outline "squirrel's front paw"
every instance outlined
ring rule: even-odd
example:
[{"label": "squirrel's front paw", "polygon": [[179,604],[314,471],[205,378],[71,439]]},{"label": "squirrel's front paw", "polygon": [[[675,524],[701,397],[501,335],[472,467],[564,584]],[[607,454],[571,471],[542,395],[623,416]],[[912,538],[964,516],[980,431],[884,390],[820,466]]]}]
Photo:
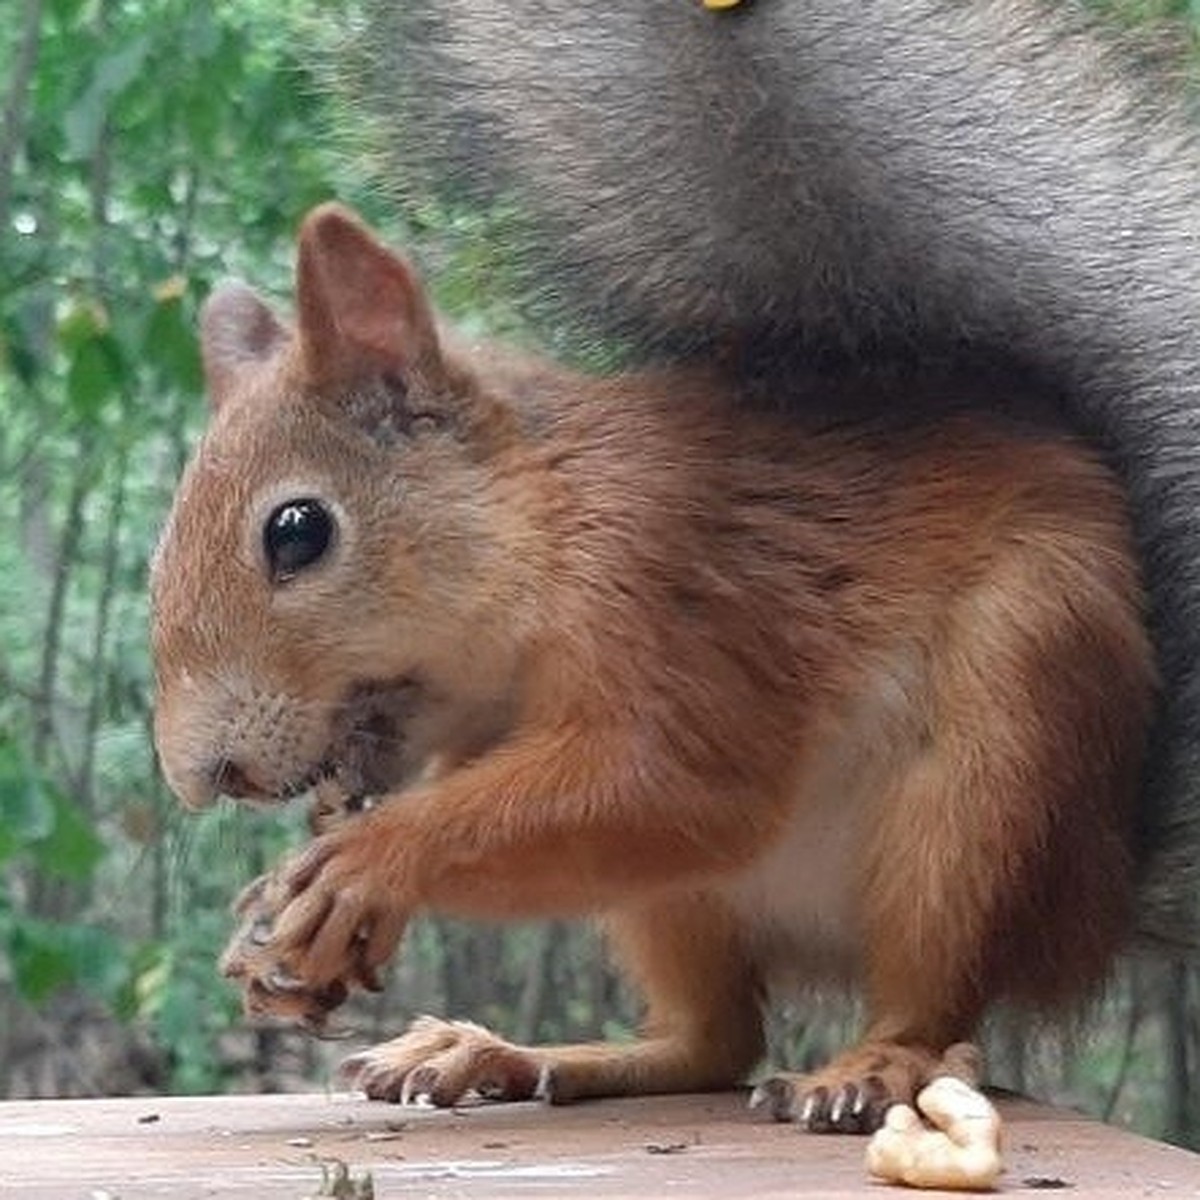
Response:
[{"label": "squirrel's front paw", "polygon": [[386,887],[377,882],[369,864],[361,864],[343,838],[333,834],[317,840],[310,847],[247,887],[234,908],[242,920],[221,961],[223,973],[241,983],[247,1015],[271,1017],[305,1025],[315,1032],[326,1032],[328,1015],[355,989],[381,990],[377,969],[393,950],[405,926],[407,913],[388,901]]},{"label": "squirrel's front paw", "polygon": [[471,1092],[492,1100],[528,1100],[536,1095],[553,1100],[553,1078],[548,1061],[540,1051],[506,1042],[482,1027],[469,1022],[441,1020],[427,1016],[417,1018],[404,1035],[353,1056],[342,1062],[341,1075],[345,1080],[365,1092],[369,1098],[405,1104],[425,1100],[440,1107],[456,1104]]}]

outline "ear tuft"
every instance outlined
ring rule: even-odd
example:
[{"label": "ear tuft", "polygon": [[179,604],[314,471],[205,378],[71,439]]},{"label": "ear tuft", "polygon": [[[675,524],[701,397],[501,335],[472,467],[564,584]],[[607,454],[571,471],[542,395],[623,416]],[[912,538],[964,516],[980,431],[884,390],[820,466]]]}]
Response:
[{"label": "ear tuft", "polygon": [[202,305],[200,320],[202,361],[211,402],[218,409],[233,386],[236,379],[246,368],[268,360],[288,340],[288,333],[270,308],[254,290],[239,281],[231,280],[218,285]]},{"label": "ear tuft", "polygon": [[300,343],[307,369],[315,382],[343,381],[369,374],[383,374],[402,379],[437,369],[439,358],[435,319],[420,282],[410,265],[383,245],[355,215],[337,204],[325,204],[311,211],[300,229],[297,271],[297,302]]}]

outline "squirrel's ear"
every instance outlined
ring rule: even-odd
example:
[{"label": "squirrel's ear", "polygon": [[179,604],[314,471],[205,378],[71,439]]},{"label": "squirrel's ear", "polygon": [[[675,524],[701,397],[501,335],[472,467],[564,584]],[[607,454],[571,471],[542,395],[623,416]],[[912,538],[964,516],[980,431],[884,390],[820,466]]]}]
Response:
[{"label": "squirrel's ear", "polygon": [[232,387],[236,376],[246,367],[269,359],[288,338],[288,333],[269,307],[251,288],[237,281],[229,281],[219,285],[209,296],[201,308],[200,321],[202,359],[210,400],[214,407],[219,407]]},{"label": "squirrel's ear", "polygon": [[415,372],[426,374],[436,370],[440,360],[435,320],[421,284],[411,267],[377,240],[353,214],[336,204],[325,204],[310,212],[300,230],[297,272],[297,301],[299,337],[306,371],[315,382],[343,381],[373,371],[405,378]]}]

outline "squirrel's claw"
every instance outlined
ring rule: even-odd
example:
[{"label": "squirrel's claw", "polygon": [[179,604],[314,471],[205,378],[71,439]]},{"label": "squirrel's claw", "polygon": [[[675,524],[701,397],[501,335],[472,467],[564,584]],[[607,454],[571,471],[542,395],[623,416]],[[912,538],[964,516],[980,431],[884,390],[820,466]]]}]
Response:
[{"label": "squirrel's claw", "polygon": [[387,894],[337,834],[322,837],[274,871],[250,883],[236,902],[235,911],[242,920],[221,959],[221,972],[241,985],[247,1014],[298,1023],[320,1036],[330,1036],[327,1017],[354,990],[379,991],[384,987],[378,970],[397,944],[408,915],[380,904],[377,897]]}]

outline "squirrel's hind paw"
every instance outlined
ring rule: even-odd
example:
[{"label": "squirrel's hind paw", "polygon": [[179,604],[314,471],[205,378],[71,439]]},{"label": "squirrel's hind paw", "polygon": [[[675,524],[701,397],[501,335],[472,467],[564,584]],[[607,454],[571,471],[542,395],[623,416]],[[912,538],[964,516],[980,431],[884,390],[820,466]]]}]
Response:
[{"label": "squirrel's hind paw", "polygon": [[751,1106],[764,1108],[777,1120],[794,1122],[808,1132],[863,1134],[873,1133],[883,1125],[889,1108],[898,1104],[912,1104],[921,1088],[937,1075],[952,1075],[974,1082],[978,1068],[978,1053],[964,1043],[953,1046],[942,1056],[923,1048],[887,1042],[865,1042],[838,1056],[826,1068],[809,1075],[783,1073],[758,1084],[751,1097]]}]

